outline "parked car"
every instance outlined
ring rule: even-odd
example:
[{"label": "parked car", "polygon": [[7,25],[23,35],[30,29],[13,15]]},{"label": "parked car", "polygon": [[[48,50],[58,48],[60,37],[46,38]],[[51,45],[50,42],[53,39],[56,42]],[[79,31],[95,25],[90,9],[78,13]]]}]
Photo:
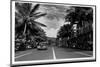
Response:
[{"label": "parked car", "polygon": [[27,49],[36,48],[37,44],[36,46],[36,42],[31,40],[27,40],[26,43],[26,47]]},{"label": "parked car", "polygon": [[47,44],[44,42],[43,42],[39,43],[39,45],[37,47],[38,50],[47,50]]}]

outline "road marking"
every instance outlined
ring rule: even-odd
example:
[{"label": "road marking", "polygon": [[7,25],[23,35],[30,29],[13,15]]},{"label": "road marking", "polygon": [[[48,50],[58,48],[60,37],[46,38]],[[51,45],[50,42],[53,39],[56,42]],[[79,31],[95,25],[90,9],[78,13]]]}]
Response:
[{"label": "road marking", "polygon": [[85,53],[80,52],[76,52],[74,53],[81,54],[87,56],[93,56]]},{"label": "road marking", "polygon": [[30,53],[28,53],[18,56],[14,57],[16,58],[14,59],[19,58],[32,53],[31,51]]},{"label": "road marking", "polygon": [[15,57],[21,55],[32,51],[32,49],[29,50],[20,52],[15,54]]},{"label": "road marking", "polygon": [[52,46],[53,56],[54,61],[56,58],[55,52],[53,47]]}]

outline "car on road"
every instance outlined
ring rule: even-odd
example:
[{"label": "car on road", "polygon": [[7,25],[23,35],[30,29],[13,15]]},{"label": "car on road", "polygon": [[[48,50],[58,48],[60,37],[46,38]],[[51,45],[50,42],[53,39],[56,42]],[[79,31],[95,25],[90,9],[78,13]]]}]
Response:
[{"label": "car on road", "polygon": [[39,43],[39,45],[37,47],[38,50],[47,50],[47,44],[44,42],[43,42]]}]

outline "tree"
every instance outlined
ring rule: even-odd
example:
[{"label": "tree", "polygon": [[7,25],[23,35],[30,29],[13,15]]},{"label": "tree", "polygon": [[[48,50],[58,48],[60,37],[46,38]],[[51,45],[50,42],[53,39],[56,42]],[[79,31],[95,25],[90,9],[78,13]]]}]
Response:
[{"label": "tree", "polygon": [[[65,18],[66,22],[68,21],[69,23],[70,21],[72,26],[76,24],[77,25],[77,29],[76,33],[78,33],[79,35],[80,32],[85,33],[87,32],[86,31],[92,30],[90,28],[92,27],[93,21],[93,9],[90,7],[74,7],[76,6],[70,8],[73,8],[66,11],[68,13]],[[84,28],[89,28],[89,30],[87,29]],[[89,26],[91,27],[88,27]],[[84,31],[85,31],[85,32],[84,32]]]},{"label": "tree", "polygon": [[16,9],[15,14],[15,27],[16,35],[18,33],[22,33],[23,36],[26,36],[26,34],[29,30],[32,34],[32,31],[34,33],[38,31],[37,28],[40,26],[46,27],[47,26],[43,24],[36,21],[35,20],[41,17],[46,15],[46,13],[36,12],[36,9],[37,11],[40,5],[38,4],[37,4],[33,7],[32,8],[32,3],[20,3],[16,2],[15,5]]},{"label": "tree", "polygon": [[[63,25],[58,32],[58,36],[57,34],[58,40],[62,41],[61,42],[61,44],[68,41],[69,42],[69,46],[74,47],[78,46],[77,43],[80,42],[85,43],[83,42],[87,42],[88,41],[84,41],[82,40],[87,40],[86,39],[88,35],[89,34],[85,34],[85,36],[83,36],[83,32],[84,33],[88,33],[85,31],[91,31],[92,30],[93,16],[93,9],[90,7],[77,7],[73,6],[75,7],[70,7],[72,8],[66,11],[67,13],[65,17],[65,23],[69,22],[71,23],[67,25]],[[78,36],[78,32],[79,34],[81,31],[82,33],[81,32],[82,35],[81,37],[80,35],[81,39],[79,42],[78,40],[80,39],[76,36]],[[77,25],[75,27],[77,28],[75,29],[74,30],[74,25]]]},{"label": "tree", "polygon": [[66,24],[64,25],[60,28],[60,29],[57,34],[57,40],[56,38],[57,42],[56,40],[58,46],[68,46],[67,41],[68,40],[70,40],[68,39],[72,37],[71,33],[72,34],[73,33],[72,30],[73,32],[72,27],[70,24]]},{"label": "tree", "polygon": [[38,11],[38,9],[40,5],[41,4],[37,4],[33,7],[32,3],[20,3],[16,2],[15,5],[15,9],[16,7],[15,12],[15,35],[16,39],[20,38],[20,45],[16,45],[18,44],[16,40],[15,42],[15,46],[21,47],[19,48],[22,49],[26,49],[27,44],[26,46],[26,44],[28,40],[29,38],[30,40],[30,36],[36,36],[34,35],[40,36],[36,34],[40,33],[39,32],[41,28],[40,26],[46,27],[47,26],[39,22],[35,21],[37,19],[41,17],[46,15],[46,13],[36,12],[37,9]]},{"label": "tree", "polygon": [[[67,22],[71,22],[72,27],[74,24],[77,24],[77,31],[74,33],[78,34],[76,35],[77,37],[74,36],[70,41],[73,41],[75,43],[76,41],[77,45],[75,46],[78,46],[82,45],[82,49],[84,47],[87,49],[91,47],[86,47],[88,44],[89,39],[91,40],[92,37],[91,36],[94,36],[90,34],[94,33],[93,32],[92,26],[93,22],[93,9],[90,7],[73,7],[72,6],[73,10],[72,9],[67,11],[68,14],[67,14],[65,18],[66,22],[69,21]],[[90,38],[88,37],[90,36]],[[79,45],[78,44],[79,42]],[[92,48],[92,45],[91,46]]]},{"label": "tree", "polygon": [[72,31],[72,26],[69,24],[65,24],[67,25],[63,25],[58,32],[57,37],[60,38],[58,37],[62,38],[67,37],[72,37],[70,36]]},{"label": "tree", "polygon": [[89,23],[93,23],[93,9],[90,7],[71,7],[74,9],[72,10],[73,9],[65,11],[68,13],[65,18],[65,20],[71,22],[73,24],[77,22],[78,25],[82,25],[84,23],[88,22]]}]

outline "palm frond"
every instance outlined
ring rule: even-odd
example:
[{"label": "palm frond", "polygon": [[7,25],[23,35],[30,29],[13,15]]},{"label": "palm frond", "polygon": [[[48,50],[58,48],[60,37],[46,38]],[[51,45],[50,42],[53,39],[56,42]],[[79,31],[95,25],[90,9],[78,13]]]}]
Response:
[{"label": "palm frond", "polygon": [[22,25],[23,21],[23,18],[19,13],[15,12],[15,25],[16,23],[15,28],[16,28]]},{"label": "palm frond", "polygon": [[34,20],[46,15],[46,13],[41,13],[43,14],[38,14],[30,18]]},{"label": "palm frond", "polygon": [[15,3],[15,7],[18,12],[23,16],[25,16],[25,14],[21,3]]},{"label": "palm frond", "polygon": [[30,14],[30,17],[32,17],[36,15],[41,13],[42,12],[38,12],[36,13]]},{"label": "palm frond", "polygon": [[15,17],[18,18],[22,18],[21,14],[20,14],[16,12],[15,13]]},{"label": "palm frond", "polygon": [[32,20],[31,19],[32,24],[39,25],[39,26],[48,27],[46,25],[36,21]]},{"label": "palm frond", "polygon": [[38,14],[34,17],[39,18],[46,15],[46,13],[41,13],[43,14]]},{"label": "palm frond", "polygon": [[25,14],[28,15],[29,15],[31,10],[32,4],[30,3],[23,3],[22,6],[23,9]]},{"label": "palm frond", "polygon": [[[40,26],[46,27],[46,25],[45,24],[39,23],[40,22],[34,21],[36,19],[40,18],[41,17],[46,15],[46,13],[43,13],[41,14],[41,12],[36,13],[36,11],[39,8],[39,4],[36,4],[32,10],[32,4],[31,3],[15,3],[15,7],[16,7],[17,12],[15,12],[15,22],[16,22],[15,29],[16,29],[16,31],[19,31],[20,30],[20,31],[23,31],[24,30],[24,32],[23,33],[26,34],[27,32],[25,31],[30,30],[34,32],[34,31],[38,31],[39,28],[40,28]],[[26,27],[27,26],[27,29],[25,29]],[[17,12],[19,12],[17,13]],[[27,25],[25,26],[25,25]]]},{"label": "palm frond", "polygon": [[32,10],[31,9],[30,15],[34,13],[39,7],[41,5],[37,4],[36,4]]}]

